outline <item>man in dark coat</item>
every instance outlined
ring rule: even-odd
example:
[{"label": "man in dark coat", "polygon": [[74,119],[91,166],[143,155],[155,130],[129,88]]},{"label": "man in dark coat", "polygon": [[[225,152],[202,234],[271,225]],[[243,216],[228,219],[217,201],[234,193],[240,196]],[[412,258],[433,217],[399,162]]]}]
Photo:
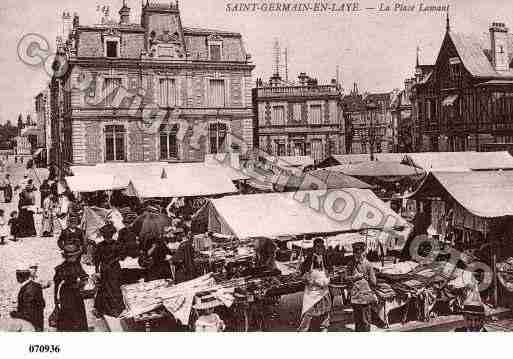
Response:
[{"label": "man in dark coat", "polygon": [[12,318],[22,319],[31,323],[37,331],[43,331],[44,327],[44,314],[45,302],[43,296],[43,290],[41,285],[32,280],[30,270],[26,269],[27,270],[16,270],[16,277],[21,286],[18,296],[17,310],[10,313]]}]

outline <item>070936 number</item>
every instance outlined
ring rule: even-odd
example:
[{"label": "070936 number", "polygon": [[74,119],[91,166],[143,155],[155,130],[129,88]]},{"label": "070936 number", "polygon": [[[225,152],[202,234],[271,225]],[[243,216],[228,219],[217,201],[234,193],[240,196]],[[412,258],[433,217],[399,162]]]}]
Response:
[{"label": "070936 number", "polygon": [[30,353],[60,353],[61,350],[60,345],[48,345],[31,344],[28,348]]}]

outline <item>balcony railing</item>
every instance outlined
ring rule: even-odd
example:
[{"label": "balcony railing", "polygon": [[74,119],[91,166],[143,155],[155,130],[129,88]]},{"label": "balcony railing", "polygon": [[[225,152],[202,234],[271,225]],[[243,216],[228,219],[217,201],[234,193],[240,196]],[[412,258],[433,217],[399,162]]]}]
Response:
[{"label": "balcony railing", "polygon": [[336,85],[319,85],[317,86],[282,86],[272,87],[258,88],[257,93],[259,97],[291,96],[306,96],[329,95],[338,95],[340,92]]}]

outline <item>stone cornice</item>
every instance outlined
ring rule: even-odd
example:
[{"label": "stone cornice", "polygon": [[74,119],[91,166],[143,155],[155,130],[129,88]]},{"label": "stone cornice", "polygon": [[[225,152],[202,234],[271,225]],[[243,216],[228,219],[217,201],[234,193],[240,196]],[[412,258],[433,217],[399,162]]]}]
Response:
[{"label": "stone cornice", "polygon": [[69,65],[77,65],[87,67],[115,67],[118,69],[122,68],[165,69],[186,69],[195,70],[199,69],[204,70],[232,70],[236,69],[243,70],[247,70],[251,71],[255,68],[255,64],[244,62],[221,62],[193,61],[189,60],[183,61],[153,60],[147,60],[123,58],[117,59],[110,59],[103,57],[74,57],[69,60]]},{"label": "stone cornice", "polygon": [[[128,108],[105,108],[96,107],[94,108],[74,108],[72,111],[72,118],[89,118],[94,117],[99,119],[106,118],[122,118],[136,120],[140,120],[142,115],[140,109],[135,113]],[[178,113],[178,117],[210,116],[213,117],[243,117],[252,118],[253,114],[251,108],[224,108],[220,109],[206,108],[177,108]],[[173,117],[173,113],[170,109],[169,116]]]}]

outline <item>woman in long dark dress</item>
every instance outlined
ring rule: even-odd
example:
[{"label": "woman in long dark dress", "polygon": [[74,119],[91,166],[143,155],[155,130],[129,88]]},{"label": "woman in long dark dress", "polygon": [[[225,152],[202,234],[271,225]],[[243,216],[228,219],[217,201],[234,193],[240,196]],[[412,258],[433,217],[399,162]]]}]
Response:
[{"label": "woman in long dark dress", "polygon": [[80,264],[80,256],[82,252],[79,246],[72,244],[64,246],[63,254],[64,262],[55,268],[54,285],[55,290],[54,295],[55,305],[60,307],[60,312],[57,321],[57,331],[88,331],[88,327],[84,301],[81,294],[81,290],[85,286],[88,276]]},{"label": "woman in long dark dress", "polygon": [[112,239],[117,230],[111,224],[107,224],[99,230],[104,240],[97,245],[94,257],[94,263],[96,268],[96,272],[100,277],[97,294],[95,298],[94,307],[98,315],[106,314],[110,316],[117,317],[122,313],[125,308],[120,287],[121,269],[119,261],[123,255],[121,247],[117,242]]},{"label": "woman in long dark dress", "polygon": [[4,201],[5,203],[9,203],[12,201],[13,193],[13,188],[11,182],[9,173],[5,175],[3,191],[4,191]]},{"label": "woman in long dark dress", "polygon": [[34,214],[30,207],[34,205],[34,196],[32,187],[27,186],[19,195],[19,201],[18,205],[19,213],[18,218],[20,226],[20,232],[17,236],[21,238],[26,237],[32,237],[37,235],[36,232],[34,220]]}]

